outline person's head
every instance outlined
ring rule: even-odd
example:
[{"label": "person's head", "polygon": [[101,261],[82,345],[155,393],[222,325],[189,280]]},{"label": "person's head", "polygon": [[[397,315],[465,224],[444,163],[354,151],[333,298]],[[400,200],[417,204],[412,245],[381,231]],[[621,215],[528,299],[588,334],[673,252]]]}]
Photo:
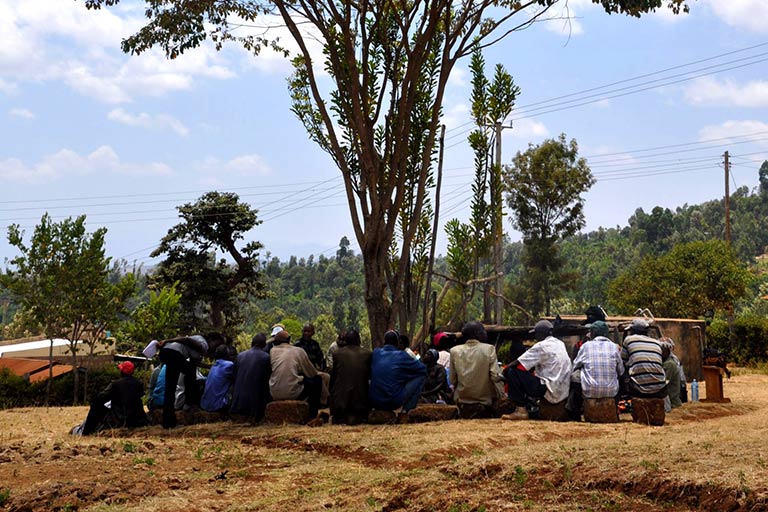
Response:
[{"label": "person's head", "polygon": [[203,337],[207,343],[208,347],[208,356],[215,358],[216,351],[219,346],[226,344],[226,339],[221,333],[217,332],[210,332]]},{"label": "person's head", "polygon": [[535,324],[534,329],[528,333],[533,334],[536,341],[541,341],[551,335],[553,331],[553,324],[547,320],[540,320]]},{"label": "person's head", "polygon": [[343,344],[339,344],[339,346],[348,346],[346,345],[355,346],[361,346],[361,340],[360,335],[358,331],[354,329],[348,329],[342,337]]},{"label": "person's head", "polygon": [[119,371],[120,369],[121,376],[130,376],[134,373],[135,369],[135,365],[130,361],[122,361],[118,366]]},{"label": "person's head", "polygon": [[663,361],[666,361],[670,356],[672,352],[672,346],[668,341],[660,340],[660,344],[662,351],[662,357]]},{"label": "person's head", "polygon": [[462,336],[466,342],[466,340],[474,339],[484,343],[487,339],[487,333],[482,323],[477,321],[470,321],[465,324],[462,329]]},{"label": "person's head", "polygon": [[290,342],[290,334],[285,330],[281,330],[275,334],[274,339],[274,343],[275,345],[279,345],[285,343]]},{"label": "person's head", "polygon": [[438,350],[433,349],[429,349],[424,355],[421,359],[422,363],[429,368],[430,368],[436,364],[439,358]]},{"label": "person's head", "polygon": [[222,345],[218,346],[215,350],[215,351],[214,355],[216,360],[223,359],[229,359],[229,349],[227,345]]},{"label": "person's head", "polygon": [[393,346],[398,347],[400,342],[400,334],[395,330],[388,330],[384,335],[384,344]]},{"label": "person's head", "polygon": [[672,352],[674,352],[675,344],[674,340],[668,336],[664,336],[659,339],[660,342],[665,342],[669,344],[670,350]]},{"label": "person's head", "polygon": [[408,337],[409,336],[403,335],[405,334],[400,334],[399,337],[398,347],[400,350],[404,350],[410,347],[410,341]]},{"label": "person's head", "polygon": [[275,337],[277,333],[284,330],[285,329],[283,324],[274,324],[271,330],[270,337]]},{"label": "person's head", "polygon": [[251,348],[258,348],[263,349],[266,345],[266,335],[263,333],[259,333],[254,335],[251,342]]},{"label": "person's head", "polygon": [[598,320],[585,326],[589,329],[590,338],[594,338],[599,336],[606,337],[609,335],[609,329],[607,324],[603,321]]},{"label": "person's head", "polygon": [[443,340],[447,335],[446,333],[441,331],[434,334],[432,341],[432,345],[435,347],[441,348],[441,343]]},{"label": "person's head", "polygon": [[315,329],[314,325],[310,323],[306,323],[303,327],[302,332],[302,338],[306,340],[307,340],[311,339],[314,335],[315,333]]},{"label": "person's head", "polygon": [[647,335],[649,328],[649,323],[645,319],[639,318],[635,318],[632,322],[627,328],[630,334]]}]

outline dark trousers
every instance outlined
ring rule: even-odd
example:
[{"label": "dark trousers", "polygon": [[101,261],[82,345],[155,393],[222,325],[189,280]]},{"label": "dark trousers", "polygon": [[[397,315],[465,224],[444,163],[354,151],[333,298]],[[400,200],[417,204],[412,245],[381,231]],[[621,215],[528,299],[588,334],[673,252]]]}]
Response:
[{"label": "dark trousers", "polygon": [[82,435],[90,435],[99,431],[103,428],[103,424],[108,414],[110,413],[110,409],[105,406],[103,402],[100,401],[98,395],[91,403],[90,408],[82,429]]},{"label": "dark trousers", "polygon": [[543,398],[547,390],[546,385],[538,377],[527,371],[521,370],[515,367],[509,367],[503,372],[507,383],[508,398],[517,405],[529,405]]},{"label": "dark trousers", "polygon": [[184,373],[185,397],[185,405],[199,405],[200,399],[200,395],[196,379],[196,366],[194,362],[186,360],[180,352],[168,349],[161,349],[160,354],[160,359],[166,366],[163,412],[162,423],[163,428],[172,428],[176,427],[175,400],[176,384],[178,381],[180,374]]},{"label": "dark trousers", "polygon": [[297,399],[308,401],[309,409],[310,418],[315,418],[318,413],[322,388],[322,379],[320,375],[317,375],[313,377],[304,377],[303,384],[303,390]]}]

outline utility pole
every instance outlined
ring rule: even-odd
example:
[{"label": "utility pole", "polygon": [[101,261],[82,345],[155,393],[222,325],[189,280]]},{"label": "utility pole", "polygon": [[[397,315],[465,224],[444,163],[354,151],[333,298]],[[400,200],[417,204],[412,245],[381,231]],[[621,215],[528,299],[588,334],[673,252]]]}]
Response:
[{"label": "utility pole", "polygon": [[[729,152],[725,150],[724,155],[725,194],[724,202],[725,212],[725,239],[727,247],[730,249],[731,245],[730,214],[730,197],[729,186],[730,172]],[[735,341],[734,326],[734,311],[733,304],[728,304],[727,321],[729,329],[729,341],[732,346]]]},{"label": "utility pole", "polygon": [[501,193],[500,187],[501,183],[501,169],[502,161],[501,157],[502,145],[501,137],[503,125],[499,121],[495,127],[496,146],[495,157],[496,162],[494,171],[494,176],[491,181],[491,197],[494,202],[493,217],[494,247],[493,253],[494,259],[494,272],[496,276],[496,282],[495,286],[497,294],[495,300],[495,322],[498,326],[503,324],[503,312],[504,304],[502,299],[503,291],[502,262],[502,243],[503,235],[502,222],[503,218],[502,214]]},{"label": "utility pole", "polygon": [[725,210],[725,239],[726,243],[730,248],[731,242],[730,217],[730,204],[729,181],[730,168],[729,157],[729,152],[725,150],[724,157],[725,185],[725,196],[724,200]]}]

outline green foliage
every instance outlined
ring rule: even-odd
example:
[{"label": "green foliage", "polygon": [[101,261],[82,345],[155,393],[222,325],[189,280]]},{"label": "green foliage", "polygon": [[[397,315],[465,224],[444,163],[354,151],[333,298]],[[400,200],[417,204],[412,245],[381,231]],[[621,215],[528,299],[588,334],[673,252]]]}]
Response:
[{"label": "green foliage", "polygon": [[707,335],[709,346],[725,352],[729,356],[729,360],[739,365],[754,365],[768,361],[768,318],[749,315],[736,318],[734,322],[734,340],[732,345],[729,340],[729,332],[727,324],[724,320],[715,320],[707,330]]},{"label": "green foliage", "polygon": [[[8,242],[21,253],[10,261],[10,266],[2,277],[2,283],[11,293],[15,300],[28,314],[27,318],[32,324],[42,326],[47,336],[69,339],[73,360],[76,356],[76,342],[84,337],[94,343],[111,324],[115,323],[134,287],[133,275],[128,275],[116,283],[109,283],[109,258],[105,257],[104,240],[106,229],[102,228],[90,234],[85,229],[85,215],[75,219],[69,218],[57,223],[52,221],[49,215],[45,214],[35,229],[28,244],[24,240],[24,233],[17,224],[11,225],[8,230]],[[78,378],[76,373],[73,393],[77,396]]]},{"label": "green foliage", "polygon": [[[176,285],[181,296],[180,305],[183,313],[184,329],[189,332],[214,329],[234,335],[242,318],[242,306],[244,302],[264,296],[264,285],[258,266],[258,250],[263,246],[254,240],[241,247],[237,245],[251,229],[260,224],[256,212],[246,203],[241,202],[235,193],[209,192],[193,203],[188,203],[177,208],[183,221],[170,229],[152,256],[166,255],[153,278],[156,283],[167,286]],[[225,259],[216,260],[218,250],[233,260],[234,265]]]},{"label": "green foliage", "polygon": [[8,502],[10,498],[10,489],[6,488],[0,488],[0,507],[4,507]]},{"label": "green foliage", "polygon": [[518,152],[513,161],[513,165],[505,169],[504,178],[513,226],[522,232],[524,241],[525,282],[530,293],[528,302],[529,308],[536,312],[544,310],[549,314],[550,300],[563,292],[557,283],[567,283],[568,279],[561,271],[564,263],[558,252],[558,242],[576,233],[584,224],[583,195],[595,182],[585,159],[578,157],[578,146],[574,138],[568,143],[564,133],[557,139],[549,139],[537,146],[531,144],[526,152]]},{"label": "green foliage", "polygon": [[135,353],[141,350],[150,340],[155,339],[161,340],[171,338],[179,332],[181,311],[179,307],[181,296],[174,284],[169,287],[163,286],[159,291],[149,290],[149,301],[141,304],[131,313],[129,320],[122,324],[117,334],[117,351],[123,353]]},{"label": "green foliage", "polygon": [[723,310],[745,295],[751,274],[722,241],[713,240],[706,242],[692,242],[678,245],[669,253],[660,257],[650,256],[643,259],[639,265],[622,273],[610,284],[608,293],[612,304],[622,313],[630,314],[639,307],[648,308],[658,316],[698,318],[708,310]]}]

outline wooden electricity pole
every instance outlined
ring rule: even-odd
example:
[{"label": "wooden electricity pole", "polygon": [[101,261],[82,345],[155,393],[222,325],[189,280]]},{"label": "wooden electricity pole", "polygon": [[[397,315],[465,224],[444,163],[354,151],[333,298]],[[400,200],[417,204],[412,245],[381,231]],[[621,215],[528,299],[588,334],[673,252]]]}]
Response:
[{"label": "wooden electricity pole", "polygon": [[[497,199],[499,204],[493,204],[493,219],[494,241],[493,253],[494,259],[494,272],[496,276],[495,287],[496,291],[495,306],[495,322],[498,326],[503,324],[503,317],[504,305],[502,297],[503,293],[502,258],[502,244],[503,234],[502,223],[503,219],[502,214],[501,191],[491,189],[491,197]],[[500,187],[501,179],[501,168],[502,162],[501,158],[502,144],[501,137],[503,125],[500,122],[496,124],[496,150],[495,158],[496,162],[494,173],[497,173],[495,179],[491,179],[492,186]]]},{"label": "wooden electricity pole", "polygon": [[730,215],[730,200],[729,185],[730,173],[729,152],[725,150],[724,157],[725,187],[725,196],[724,200],[725,210],[725,239],[726,243],[730,248],[731,242]]}]

